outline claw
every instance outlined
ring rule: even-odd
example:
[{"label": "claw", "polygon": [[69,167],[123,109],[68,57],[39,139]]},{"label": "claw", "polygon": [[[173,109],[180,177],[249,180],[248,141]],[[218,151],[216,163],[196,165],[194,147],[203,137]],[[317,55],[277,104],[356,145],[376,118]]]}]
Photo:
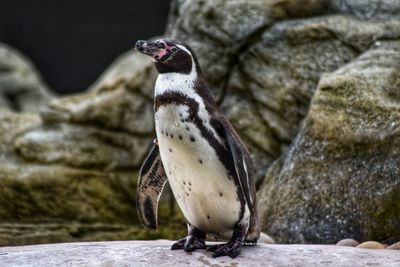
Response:
[{"label": "claw", "polygon": [[229,242],[225,244],[219,245],[216,246],[220,246],[216,248],[212,254],[212,257],[228,256],[232,258],[234,258],[238,256],[241,251],[243,244],[243,243],[239,241],[233,242]]},{"label": "claw", "polygon": [[207,247],[206,251],[209,252],[214,252],[218,249],[224,245],[226,244],[218,244],[216,245],[211,245]]},{"label": "claw", "polygon": [[175,250],[182,249],[187,252],[191,252],[197,249],[206,249],[206,247],[205,240],[201,238],[194,236],[190,236],[190,235],[185,238],[181,239],[175,243],[171,246],[171,250]]},{"label": "claw", "polygon": [[186,238],[183,238],[176,242],[171,246],[171,250],[175,250],[182,249],[184,246],[186,242]]},{"label": "claw", "polygon": [[206,245],[204,240],[193,236],[189,236],[186,243],[184,247],[184,250],[187,252],[191,252],[197,249],[206,249]]}]

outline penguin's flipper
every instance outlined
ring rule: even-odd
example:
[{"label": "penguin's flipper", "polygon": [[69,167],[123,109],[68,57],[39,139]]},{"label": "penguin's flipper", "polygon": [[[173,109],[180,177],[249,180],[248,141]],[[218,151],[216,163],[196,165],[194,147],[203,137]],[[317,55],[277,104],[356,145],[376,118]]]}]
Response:
[{"label": "penguin's flipper", "polygon": [[167,177],[160,157],[158,144],[155,140],[154,146],[143,164],[140,171],[137,186],[137,193],[136,206],[139,219],[144,228],[149,229],[157,229],[157,215],[158,203],[163,189],[167,181]]},{"label": "penguin's flipper", "polygon": [[250,211],[253,212],[254,208],[253,201],[251,197],[251,181],[250,181],[253,169],[250,157],[245,147],[240,138],[228,120],[221,116],[216,116],[212,118],[210,124],[215,128],[217,132],[225,141],[226,148],[231,155],[237,177],[235,177],[245,198]]}]

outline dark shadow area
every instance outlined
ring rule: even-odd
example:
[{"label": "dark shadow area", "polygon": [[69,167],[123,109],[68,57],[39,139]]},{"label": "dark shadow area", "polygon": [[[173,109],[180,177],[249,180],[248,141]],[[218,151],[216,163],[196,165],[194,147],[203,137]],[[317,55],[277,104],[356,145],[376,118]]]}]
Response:
[{"label": "dark shadow area", "polygon": [[44,79],[52,89],[62,94],[83,91],[93,82],[118,55],[132,48],[137,39],[144,39],[162,34],[165,29],[170,0],[137,1],[133,0],[121,0],[113,1],[101,0],[61,1],[43,0],[39,1],[19,0],[8,1],[2,0],[0,11],[0,42],[4,42],[18,49],[31,59],[40,71]]}]

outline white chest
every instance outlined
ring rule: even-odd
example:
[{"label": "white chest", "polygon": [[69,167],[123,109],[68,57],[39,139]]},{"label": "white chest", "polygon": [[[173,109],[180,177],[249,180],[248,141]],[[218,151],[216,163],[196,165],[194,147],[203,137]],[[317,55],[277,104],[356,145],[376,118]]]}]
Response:
[{"label": "white chest", "polygon": [[159,144],[161,158],[172,190],[180,208],[188,221],[197,228],[206,232],[215,232],[220,234],[229,236],[240,215],[240,203],[237,196],[237,188],[232,179],[229,178],[225,168],[219,159],[215,151],[203,137],[196,125],[186,120],[189,116],[188,107],[183,105],[168,105],[160,107],[156,113],[156,131]]}]

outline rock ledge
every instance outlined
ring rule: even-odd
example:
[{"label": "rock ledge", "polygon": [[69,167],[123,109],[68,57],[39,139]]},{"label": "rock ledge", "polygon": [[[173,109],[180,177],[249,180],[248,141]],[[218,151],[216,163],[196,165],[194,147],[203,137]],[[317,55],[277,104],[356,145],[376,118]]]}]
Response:
[{"label": "rock ledge", "polygon": [[188,253],[181,251],[171,251],[170,246],[173,241],[159,240],[157,241],[126,241],[104,242],[69,243],[51,244],[0,248],[0,266],[193,266],[272,266],[276,267],[283,266],[287,267],[294,266],[349,266],[353,267],[360,266],[400,266],[400,255],[399,251],[362,249],[329,245],[271,245],[261,244],[254,247],[245,247],[240,255],[235,259],[224,257],[215,259],[210,257],[210,253],[203,251]]}]

